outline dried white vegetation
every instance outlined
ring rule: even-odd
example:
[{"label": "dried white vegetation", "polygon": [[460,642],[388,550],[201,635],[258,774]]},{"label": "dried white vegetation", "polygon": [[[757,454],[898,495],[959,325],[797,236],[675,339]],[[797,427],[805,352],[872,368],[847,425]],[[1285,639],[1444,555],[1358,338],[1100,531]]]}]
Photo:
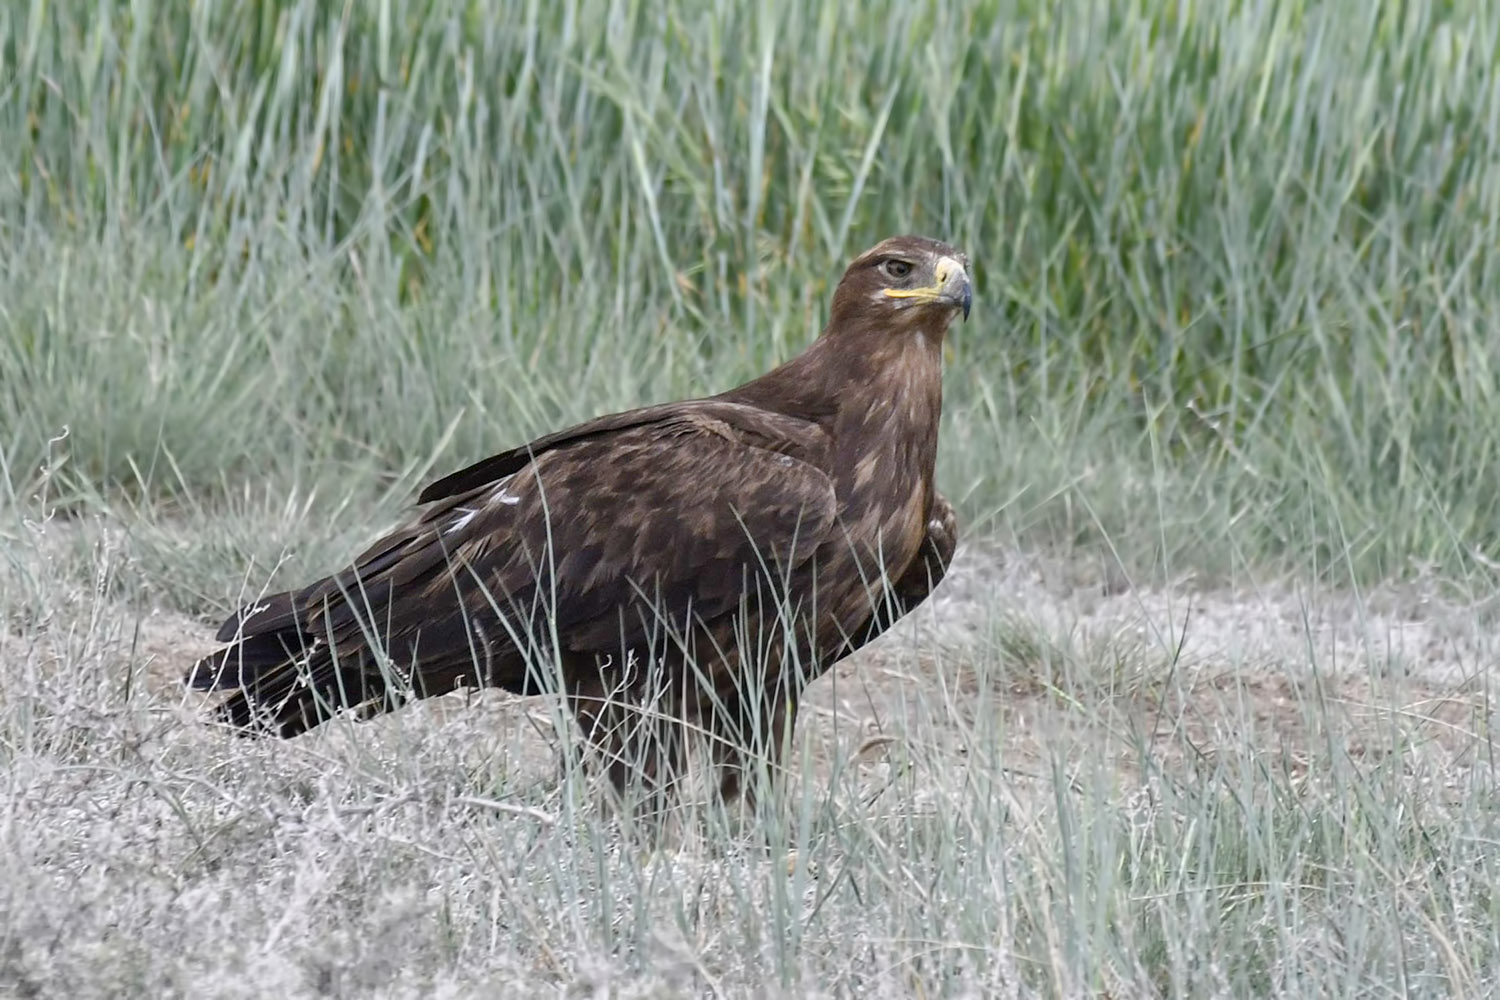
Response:
[{"label": "dried white vegetation", "polygon": [[[33,535],[18,539],[0,597],[0,754],[0,983],[22,995],[409,996],[532,995],[537,990],[592,996],[745,995],[1076,995],[1095,986],[1138,996],[1170,981],[1196,993],[1297,992],[1395,976],[1480,990],[1490,979],[1488,751],[1493,644],[1474,610],[1407,587],[1364,596],[1123,586],[1060,562],[968,545],[933,600],[816,685],[800,725],[786,801],[755,819],[688,811],[667,842],[650,849],[628,839],[583,775],[559,772],[553,726],[565,724],[544,699],[449,696],[358,727],[339,723],[293,742],[240,740],[205,728],[175,683],[182,664],[209,646],[206,627],[175,613],[132,609],[108,583],[130,556],[129,541],[59,547]],[[70,558],[92,566],[95,587],[69,587]]]}]

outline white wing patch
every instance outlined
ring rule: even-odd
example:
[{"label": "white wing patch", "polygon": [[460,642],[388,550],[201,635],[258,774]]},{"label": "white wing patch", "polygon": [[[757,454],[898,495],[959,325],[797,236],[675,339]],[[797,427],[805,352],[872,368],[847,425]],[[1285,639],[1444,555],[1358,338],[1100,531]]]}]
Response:
[{"label": "white wing patch", "polygon": [[[522,497],[508,490],[514,475],[506,477],[498,482],[485,499],[485,504],[497,503],[513,507],[521,502]],[[478,507],[456,507],[453,512],[458,516],[443,529],[443,535],[450,535],[464,530],[484,506]]]},{"label": "white wing patch", "polygon": [[456,509],[462,512],[462,515],[445,528],[443,534],[450,535],[462,530],[471,522],[478,512],[477,509],[461,507]]}]

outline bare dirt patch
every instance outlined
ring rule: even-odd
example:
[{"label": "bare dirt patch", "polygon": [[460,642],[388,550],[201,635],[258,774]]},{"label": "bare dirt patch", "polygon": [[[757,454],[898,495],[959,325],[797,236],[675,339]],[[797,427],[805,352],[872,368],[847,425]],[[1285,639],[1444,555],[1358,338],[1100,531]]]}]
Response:
[{"label": "bare dirt patch", "polygon": [[[1222,748],[1255,745],[1286,755],[1296,769],[1312,749],[1334,745],[1355,759],[1372,761],[1395,750],[1419,753],[1442,765],[1467,765],[1488,759],[1496,721],[1491,695],[1497,646],[1477,609],[1441,597],[1437,588],[1404,584],[1364,595],[1273,586],[1202,590],[1190,578],[1173,586],[1124,586],[1113,574],[1091,574],[1050,559],[971,547],[961,552],[950,576],[929,603],[811,689],[807,719],[815,743],[859,746],[880,737],[929,740],[946,724],[972,728],[976,711],[997,713],[1008,757],[1023,771],[1058,753],[1074,759],[1112,753],[1130,770],[1143,751],[1169,763],[1190,754],[1209,758]],[[936,704],[949,718],[933,718]]]},{"label": "bare dirt patch", "polygon": [[[1011,949],[1071,911],[1057,873],[1087,857],[1064,840],[1082,822],[1113,836],[1095,874],[1099,885],[1129,869],[1141,880],[1111,890],[1111,907],[1142,908],[1141,929],[1156,926],[1155,900],[1184,900],[1183,878],[1228,879],[1249,899],[1264,870],[1223,873],[1224,855],[1178,863],[1204,828],[1230,839],[1244,818],[1217,819],[1215,801],[1250,795],[1290,803],[1277,817],[1323,816],[1349,787],[1369,788],[1385,824],[1413,814],[1410,802],[1463,812],[1464,778],[1488,764],[1493,651],[1478,613],[1427,595],[1304,594],[1289,588],[1122,587],[1119,579],[1035,557],[968,547],[933,600],[809,689],[792,764],[814,780],[791,783],[805,808],[797,848],[779,856],[686,832],[669,851],[637,854],[559,774],[552,703],[491,692],[438,698],[361,725],[334,723],[292,742],[243,740],[202,724],[203,699],[180,687],[186,666],[213,646],[209,625],[168,611],[135,612],[100,587],[12,587],[0,640],[0,706],[10,763],[0,787],[0,923],[20,943],[0,955],[0,981],[55,995],[116,995],[123,975],[144,995],[377,995],[379,985],[407,981],[412,995],[432,995],[430,983],[498,983],[546,983],[591,993],[595,978],[619,977],[628,952],[666,996],[717,976],[759,983],[769,960],[746,951],[746,939],[774,949],[800,921],[819,930],[795,953],[806,982],[865,973],[882,982],[948,930],[932,924],[986,905],[965,940],[993,942],[998,918],[1013,922]],[[1395,763],[1402,788],[1356,782],[1299,793],[1335,757],[1364,772]],[[1417,856],[1398,858],[1412,887],[1431,885],[1432,871]],[[1238,779],[1247,760],[1292,780]],[[1166,774],[1180,791],[1173,806],[1154,796]],[[1343,861],[1313,854],[1306,863],[1319,877]],[[1489,834],[1461,829],[1460,848]]]},{"label": "bare dirt patch", "polygon": [[[1394,750],[1418,753],[1446,767],[1486,760],[1496,721],[1490,697],[1496,646],[1476,610],[1409,584],[1362,596],[1270,586],[1201,590],[1190,578],[1172,586],[1124,585],[1117,574],[1096,573],[1040,557],[969,545],[933,598],[882,638],[811,686],[798,723],[813,765],[825,773],[838,760],[857,768],[881,767],[896,749],[955,754],[979,732],[999,734],[1002,755],[1020,774],[1042,769],[1054,756],[1081,762],[1109,754],[1125,773],[1136,771],[1143,752],[1167,764],[1253,743],[1301,768],[1310,750],[1335,745],[1355,759],[1374,760]],[[555,771],[554,715],[544,700],[473,691],[434,700],[362,727],[406,731],[454,720],[501,737],[515,761],[542,780]],[[188,726],[205,701],[180,687],[186,665],[214,647],[208,628],[179,614],[155,611],[116,623],[111,644],[136,667],[154,706],[175,712]]]}]

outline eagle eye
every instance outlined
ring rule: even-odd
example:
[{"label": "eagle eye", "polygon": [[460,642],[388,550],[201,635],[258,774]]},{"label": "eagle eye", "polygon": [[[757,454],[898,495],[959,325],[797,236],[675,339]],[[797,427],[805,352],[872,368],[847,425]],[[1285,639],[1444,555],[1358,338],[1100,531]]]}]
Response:
[{"label": "eagle eye", "polygon": [[893,258],[889,258],[882,262],[882,268],[889,277],[897,279],[903,278],[910,273],[912,266],[909,262],[902,260]]}]

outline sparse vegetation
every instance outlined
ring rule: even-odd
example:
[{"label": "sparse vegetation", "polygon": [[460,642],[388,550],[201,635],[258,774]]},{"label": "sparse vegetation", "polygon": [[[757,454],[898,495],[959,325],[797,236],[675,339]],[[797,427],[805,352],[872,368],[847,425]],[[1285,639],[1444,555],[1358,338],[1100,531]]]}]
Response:
[{"label": "sparse vegetation", "polygon": [[[1500,73],[1500,13],[1478,1],[878,4],[313,2],[89,4],[60,0],[0,10],[0,991],[29,996],[578,995],[1488,996],[1500,967],[1490,677],[1500,518]],[[818,686],[786,803],[757,817],[768,846],[702,814],[655,852],[626,844],[580,774],[557,771],[546,704],[487,697],[439,702],[283,745],[230,740],[201,726],[175,680],[206,639],[204,623],[263,587],[291,584],[349,554],[433,473],[590,414],[726,388],[798,350],[821,326],[828,292],[849,253],[892,231],[925,231],[970,249],[980,300],[951,343],[940,477],[964,513],[967,548],[938,600]]]}]

